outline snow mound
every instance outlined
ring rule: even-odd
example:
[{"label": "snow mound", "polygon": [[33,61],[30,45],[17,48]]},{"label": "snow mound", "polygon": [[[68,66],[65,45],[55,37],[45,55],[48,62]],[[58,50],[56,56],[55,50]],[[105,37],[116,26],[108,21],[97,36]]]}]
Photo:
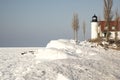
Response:
[{"label": "snow mound", "polygon": [[74,49],[75,48],[75,44],[74,40],[68,40],[61,39],[57,40],[53,40],[48,43],[46,47],[46,48],[50,48],[63,49]]},{"label": "snow mound", "polygon": [[46,47],[47,48],[39,49],[37,54],[34,55],[36,55],[36,59],[40,60],[38,59],[43,60],[50,60],[65,59],[70,58],[74,58],[76,57],[72,54],[77,53],[81,53],[81,50],[79,49],[75,49],[78,47],[75,43],[74,40],[68,40],[61,39],[57,40],[53,40],[48,43]]},{"label": "snow mound", "polygon": [[54,49],[68,51],[66,52],[72,54],[75,53],[82,53],[82,51],[79,47],[81,46],[76,45],[75,41],[74,40],[70,40],[61,39],[57,40],[53,40],[48,43],[46,47],[48,49]]}]

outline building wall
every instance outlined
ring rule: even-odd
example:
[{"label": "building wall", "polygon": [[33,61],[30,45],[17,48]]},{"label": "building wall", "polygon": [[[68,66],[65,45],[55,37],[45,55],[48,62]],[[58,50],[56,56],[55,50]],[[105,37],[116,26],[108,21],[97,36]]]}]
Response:
[{"label": "building wall", "polygon": [[[91,39],[95,39],[98,38],[98,34],[101,36],[99,37],[104,37],[105,36],[103,32],[105,31],[105,21],[101,21],[100,20],[99,25],[98,27],[98,22],[91,22]],[[111,21],[110,24],[110,31],[111,33],[110,38],[113,39],[115,38],[115,31],[114,26],[115,28],[116,22],[115,21]],[[117,30],[118,34],[118,39],[120,39],[120,23]]]},{"label": "building wall", "polygon": [[115,37],[115,32],[113,31],[109,32],[111,33],[110,38],[110,39],[114,39]]},{"label": "building wall", "polygon": [[[110,39],[114,39],[115,37],[115,31],[110,31],[111,35],[110,34]],[[118,39],[120,39],[120,31],[116,32],[118,33]]]},{"label": "building wall", "polygon": [[120,31],[118,31],[118,39],[120,39]]},{"label": "building wall", "polygon": [[91,39],[95,39],[98,38],[98,23],[96,22],[92,22],[91,25]]}]

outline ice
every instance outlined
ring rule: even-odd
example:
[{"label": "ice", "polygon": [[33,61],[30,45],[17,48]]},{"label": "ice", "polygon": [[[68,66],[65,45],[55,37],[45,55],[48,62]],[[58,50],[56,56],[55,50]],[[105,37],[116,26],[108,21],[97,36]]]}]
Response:
[{"label": "ice", "polygon": [[[48,43],[46,47],[26,48],[28,47],[18,48],[0,48],[0,80],[120,80],[120,51],[118,51],[110,49],[106,50],[103,48],[94,43],[91,43],[87,41],[83,41],[76,45],[74,41],[75,40],[68,40],[60,39],[58,40],[53,40]],[[24,53],[26,54],[21,54]]]}]

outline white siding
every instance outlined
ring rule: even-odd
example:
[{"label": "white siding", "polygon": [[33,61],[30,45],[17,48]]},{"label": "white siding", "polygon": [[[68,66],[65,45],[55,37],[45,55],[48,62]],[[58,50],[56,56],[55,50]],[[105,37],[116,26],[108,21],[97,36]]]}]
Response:
[{"label": "white siding", "polygon": [[[111,31],[111,33],[110,38],[113,39],[115,38],[115,31]],[[118,31],[118,39],[120,39],[120,31]]]},{"label": "white siding", "polygon": [[92,22],[91,25],[91,39],[95,39],[98,38],[98,23],[96,22]]}]

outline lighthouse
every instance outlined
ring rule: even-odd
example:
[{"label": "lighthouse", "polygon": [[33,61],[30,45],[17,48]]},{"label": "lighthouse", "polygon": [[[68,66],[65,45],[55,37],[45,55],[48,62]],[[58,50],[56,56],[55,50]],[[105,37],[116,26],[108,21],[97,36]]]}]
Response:
[{"label": "lighthouse", "polygon": [[95,14],[92,18],[91,27],[91,39],[94,39],[98,38],[98,25],[97,16]]}]

